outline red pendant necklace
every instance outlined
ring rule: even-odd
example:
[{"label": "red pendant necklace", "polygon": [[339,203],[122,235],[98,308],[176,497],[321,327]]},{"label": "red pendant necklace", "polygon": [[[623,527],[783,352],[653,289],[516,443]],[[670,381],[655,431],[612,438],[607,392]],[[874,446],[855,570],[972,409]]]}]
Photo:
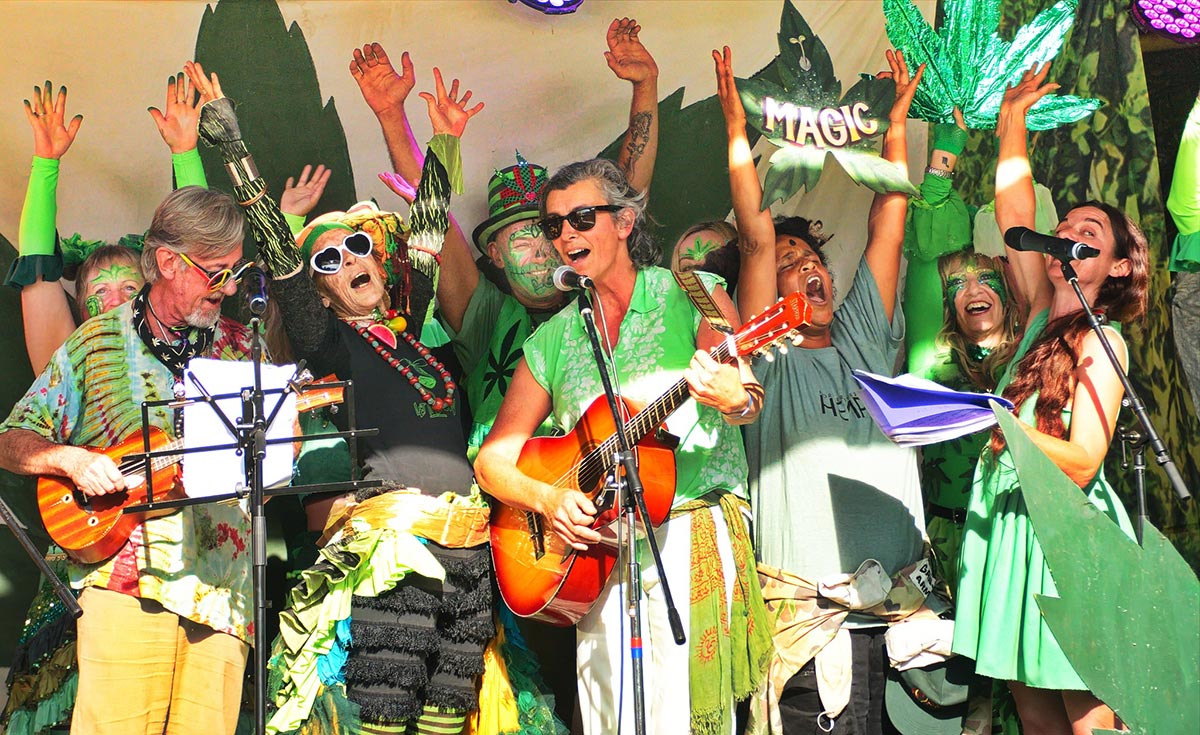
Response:
[{"label": "red pendant necklace", "polygon": [[400,373],[420,395],[425,402],[436,412],[441,412],[453,406],[455,393],[457,388],[449,372],[444,366],[429,350],[406,331],[399,331],[398,336],[408,343],[440,378],[445,388],[445,397],[438,397],[434,395],[420,383],[419,377],[392,354],[391,350],[395,345],[390,346],[384,343],[376,332],[383,324],[378,323],[368,326],[353,325],[357,332],[369,343],[379,356]]}]

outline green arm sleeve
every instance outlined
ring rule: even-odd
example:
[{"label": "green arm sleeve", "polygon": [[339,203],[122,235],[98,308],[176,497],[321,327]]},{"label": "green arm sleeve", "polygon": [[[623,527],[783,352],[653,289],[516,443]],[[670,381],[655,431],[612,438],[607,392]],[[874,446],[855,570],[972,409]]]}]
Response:
[{"label": "green arm sleeve", "polygon": [[30,177],[19,226],[19,251],[22,256],[41,255],[53,255],[55,246],[55,232],[57,209],[56,195],[59,172],[59,160],[33,156]]},{"label": "green arm sleeve", "polygon": [[942,324],[943,298],[941,279],[938,270],[938,259],[941,255],[961,250],[971,244],[971,219],[964,202],[953,188],[950,180],[927,174],[921,185],[922,199],[910,202],[905,235],[905,251],[908,261],[902,305],[906,324],[907,372],[922,374],[936,361],[937,351],[936,339]]},{"label": "green arm sleeve", "polygon": [[306,223],[304,215],[297,215],[284,212],[283,216],[293,236],[298,235],[304,228]]},{"label": "green arm sleeve", "polygon": [[57,209],[56,194],[60,161],[33,156],[30,177],[20,219],[18,241],[19,257],[14,260],[5,278],[6,284],[18,289],[41,280],[49,282],[62,278],[63,262],[55,247],[55,230]]},{"label": "green arm sleeve", "polygon": [[1186,121],[1177,157],[1169,195],[1166,204],[1179,232],[1172,249],[1169,265],[1169,270],[1195,272],[1200,271],[1200,98],[1198,98]]},{"label": "green arm sleeve", "polygon": [[176,187],[181,188],[192,185],[207,188],[207,182],[201,158],[197,148],[182,153],[172,154],[172,165],[174,173]]},{"label": "green arm sleeve", "polygon": [[902,307],[906,323],[907,372],[923,375],[936,360],[938,351],[936,339],[942,325],[943,305],[942,285],[936,260],[910,259],[908,263]]}]

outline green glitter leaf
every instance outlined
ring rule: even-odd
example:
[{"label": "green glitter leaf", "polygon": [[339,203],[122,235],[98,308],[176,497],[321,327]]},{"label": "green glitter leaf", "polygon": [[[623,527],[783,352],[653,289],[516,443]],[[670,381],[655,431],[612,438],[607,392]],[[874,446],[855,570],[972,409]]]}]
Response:
[{"label": "green glitter leaf", "polygon": [[[1018,82],[1025,71],[1034,65],[1047,62],[1056,57],[1073,23],[1078,0],[1062,0],[1038,13],[1032,22],[1018,30],[1010,42],[999,37],[1000,0],[944,0],[944,21],[935,33],[911,0],[882,0],[889,41],[903,52],[911,70],[924,63],[927,68],[912,103],[911,116],[933,122],[953,122],[953,107],[959,107],[969,129],[994,128],[1005,88]],[[1026,117],[1029,130],[1047,130],[1083,119],[1101,106],[1100,100],[1066,95],[1049,95],[1033,106]]]}]

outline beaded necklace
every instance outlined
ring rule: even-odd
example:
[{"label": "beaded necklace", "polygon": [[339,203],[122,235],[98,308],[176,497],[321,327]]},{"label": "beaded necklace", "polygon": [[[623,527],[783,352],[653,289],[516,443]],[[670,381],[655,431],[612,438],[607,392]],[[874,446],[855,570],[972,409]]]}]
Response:
[{"label": "beaded necklace", "polygon": [[377,323],[369,326],[352,325],[363,339],[367,341],[381,358],[400,373],[419,394],[424,401],[436,412],[448,410],[453,406],[455,393],[457,388],[449,372],[439,360],[423,345],[414,337],[406,331],[392,332],[407,342],[440,378],[445,388],[445,397],[436,397],[420,383],[419,377],[392,354],[391,350],[396,345],[388,346],[372,328],[387,327],[383,324]]}]

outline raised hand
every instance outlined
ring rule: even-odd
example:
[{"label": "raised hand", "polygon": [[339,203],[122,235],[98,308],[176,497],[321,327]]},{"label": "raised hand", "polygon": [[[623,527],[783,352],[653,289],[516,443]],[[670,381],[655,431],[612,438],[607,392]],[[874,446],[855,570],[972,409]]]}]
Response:
[{"label": "raised hand", "polygon": [[1007,87],[1001,105],[1001,114],[1015,115],[1019,114],[1023,118],[1030,108],[1036,104],[1041,98],[1058,89],[1061,85],[1051,82],[1045,82],[1050,66],[1049,62],[1045,62],[1039,70],[1036,64],[1026,71],[1019,82],[1015,86]]},{"label": "raised hand", "polygon": [[718,96],[727,125],[739,128],[744,128],[746,124],[746,116],[743,104],[737,89],[732,67],[732,55],[729,46],[724,46],[722,52],[712,51],[716,72]]},{"label": "raised hand", "polygon": [[319,164],[315,170],[311,165],[305,165],[298,179],[290,177],[286,180],[285,186],[279,200],[280,209],[283,213],[299,216],[307,215],[317,204],[332,173],[331,169],[327,169],[323,164]]},{"label": "raised hand", "polygon": [[48,159],[60,159],[71,146],[83,120],[83,115],[76,115],[68,124],[64,124],[67,90],[65,86],[61,87],[55,99],[51,101],[52,83],[46,79],[44,87],[34,86],[33,100],[24,100],[24,111],[34,133],[34,155]]},{"label": "raised hand", "polygon": [[224,97],[217,74],[213,72],[210,79],[199,62],[189,61],[184,64],[184,71],[193,86],[200,94],[200,107],[207,103]]},{"label": "raised hand", "polygon": [[658,68],[652,56],[639,39],[640,27],[634,19],[622,18],[613,20],[608,29],[606,37],[608,48],[604,55],[610,69],[621,79],[629,81],[635,84],[657,78]]},{"label": "raised hand", "polygon": [[910,76],[902,51],[888,49],[885,54],[889,67],[889,71],[878,74],[876,78],[891,78],[895,83],[896,88],[895,99],[889,115],[889,122],[894,123],[902,123],[906,121],[911,104],[925,68],[924,63],[919,67],[915,75]]},{"label": "raised hand", "polygon": [[461,137],[468,120],[484,108],[482,101],[470,109],[465,108],[472,95],[471,91],[466,91],[461,99],[457,99],[459,88],[459,79],[453,79],[449,93],[446,89],[439,69],[434,66],[435,88],[436,96],[427,92],[418,93],[427,103],[434,135],[447,133],[456,137]]},{"label": "raised hand", "polygon": [[198,128],[200,103],[195,87],[190,84],[184,73],[182,72],[167,78],[165,113],[154,107],[147,108],[164,141],[168,146],[172,153],[180,153],[197,148],[199,135]]},{"label": "raised hand", "polygon": [[417,192],[415,187],[400,175],[392,172],[383,172],[377,175],[381,181],[394,193],[411,206],[415,201]]},{"label": "raised hand", "polygon": [[408,52],[401,53],[401,73],[397,74],[383,47],[378,43],[371,43],[353,51],[353,58],[350,64],[350,73],[357,83],[364,98],[368,105],[376,115],[398,108],[403,108],[406,99],[415,85],[415,76],[412,63]]}]

